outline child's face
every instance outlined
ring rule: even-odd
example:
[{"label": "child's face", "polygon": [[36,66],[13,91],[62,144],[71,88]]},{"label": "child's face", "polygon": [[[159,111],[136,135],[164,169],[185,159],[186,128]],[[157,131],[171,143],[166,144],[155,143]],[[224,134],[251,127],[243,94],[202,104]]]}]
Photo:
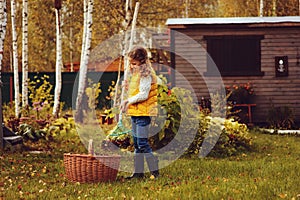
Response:
[{"label": "child's face", "polygon": [[129,59],[130,65],[130,69],[133,70],[139,69],[138,68],[141,64],[141,62],[137,60],[131,59]]}]

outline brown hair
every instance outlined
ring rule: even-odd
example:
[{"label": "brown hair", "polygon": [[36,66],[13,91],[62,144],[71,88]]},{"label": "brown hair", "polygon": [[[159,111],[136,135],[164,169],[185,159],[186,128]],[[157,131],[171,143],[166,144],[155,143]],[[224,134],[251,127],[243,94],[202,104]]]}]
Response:
[{"label": "brown hair", "polygon": [[140,62],[142,64],[139,67],[141,76],[143,76],[145,77],[151,74],[151,71],[152,69],[150,61],[148,57],[148,53],[146,49],[142,47],[135,47],[135,48],[131,50],[128,54],[128,57],[132,59]]}]

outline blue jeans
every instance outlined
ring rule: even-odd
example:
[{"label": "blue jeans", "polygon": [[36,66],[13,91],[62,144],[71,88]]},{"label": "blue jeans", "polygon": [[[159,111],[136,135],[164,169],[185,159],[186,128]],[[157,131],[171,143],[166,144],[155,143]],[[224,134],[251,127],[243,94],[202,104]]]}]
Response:
[{"label": "blue jeans", "polygon": [[152,149],[149,144],[148,140],[150,121],[151,123],[151,118],[148,116],[133,116],[131,117],[132,127],[132,132],[134,143],[135,150],[134,152],[135,154],[140,153],[146,154],[145,155],[146,157],[151,156],[152,156]]}]

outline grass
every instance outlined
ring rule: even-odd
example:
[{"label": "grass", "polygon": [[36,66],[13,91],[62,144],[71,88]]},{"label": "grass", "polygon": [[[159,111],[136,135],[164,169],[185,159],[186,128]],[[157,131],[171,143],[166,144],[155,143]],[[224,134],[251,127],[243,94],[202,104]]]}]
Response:
[{"label": "grass", "polygon": [[255,151],[233,157],[223,158],[216,158],[208,157],[201,159],[197,157],[184,157],[179,159],[167,167],[161,170],[161,177],[157,180],[146,179],[128,181],[121,178],[130,174],[123,172],[119,172],[117,181],[109,183],[87,184],[72,183],[68,181],[64,175],[63,159],[62,156],[64,151],[77,151],[78,145],[77,141],[66,140],[60,144],[50,144],[51,153],[47,152],[40,154],[31,154],[26,151],[11,153],[7,152],[1,153],[0,160],[1,175],[0,180],[0,199],[117,199],[220,199],[300,199],[300,137],[271,135],[252,133],[252,135],[255,147]]}]

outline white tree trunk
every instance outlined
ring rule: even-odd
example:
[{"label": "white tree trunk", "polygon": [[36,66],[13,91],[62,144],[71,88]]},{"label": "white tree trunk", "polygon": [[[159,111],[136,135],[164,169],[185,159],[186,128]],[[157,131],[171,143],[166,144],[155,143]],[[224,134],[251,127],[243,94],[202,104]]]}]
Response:
[{"label": "white tree trunk", "polygon": [[[129,68],[129,60],[127,56],[128,50],[129,52],[132,48],[135,35],[135,31],[137,19],[138,13],[139,8],[140,4],[138,1],[135,6],[135,8],[134,15],[132,20],[131,27],[130,38],[128,42],[128,32],[125,33],[125,43],[124,48],[125,52],[124,67],[124,80],[127,80]],[[121,102],[122,102],[124,98],[124,95],[125,91],[123,87],[121,94]]]},{"label": "white tree trunk", "polygon": [[277,10],[277,4],[276,0],[273,0],[272,3],[272,16],[277,16],[276,12]]},{"label": "white tree trunk", "polygon": [[28,106],[28,62],[28,0],[23,0],[22,22],[22,107],[24,108]]},{"label": "white tree trunk", "polygon": [[15,0],[11,0],[11,14],[12,32],[12,38],[13,56],[13,60],[14,78],[14,92],[15,110],[15,115],[17,119],[19,117],[20,109],[20,102],[19,81],[18,58],[17,39],[16,23],[15,22],[16,8],[16,4]]},{"label": "white tree trunk", "polygon": [[62,32],[61,34],[60,17],[60,11],[59,9],[55,9],[56,17],[56,81],[55,88],[54,97],[53,116],[58,117],[59,110],[60,98],[62,84],[61,71],[63,66],[62,57],[62,42],[61,38]]},{"label": "white tree trunk", "polygon": [[[2,105],[2,83],[1,79],[2,63],[3,57],[4,41],[6,32],[7,20],[7,19],[6,0],[0,0],[0,105]],[[0,148],[2,149],[4,148],[3,135],[3,131],[2,124],[3,120],[2,115],[2,106],[0,106],[0,125],[1,123],[0,130]]]},{"label": "white tree trunk", "polygon": [[86,54],[82,53],[85,51],[86,42],[87,32],[88,24],[87,26],[88,20],[88,7],[89,3],[87,2],[90,0],[83,0],[83,5],[84,3],[83,7],[84,11],[83,16],[83,29],[82,44],[81,57],[80,61],[81,60],[80,64],[81,66],[83,59],[84,61],[84,55]]},{"label": "white tree trunk", "polygon": [[6,1],[6,0],[0,0],[0,74],[1,76],[2,67],[3,53],[4,45],[4,41],[6,32],[7,20]]},{"label": "white tree trunk", "polygon": [[[127,22],[128,23],[126,29],[127,30],[129,24],[131,24],[131,30],[130,35],[128,31],[125,32],[124,45],[124,68],[124,80],[125,82],[128,78],[129,64],[129,59],[127,55],[128,52],[131,51],[132,48],[135,35],[135,30],[138,13],[139,8],[140,4],[138,1],[135,6],[134,14],[133,17],[128,15],[131,14],[130,9],[130,7],[126,8],[126,15],[125,22]],[[123,86],[121,93],[121,103],[123,102],[125,94],[125,89]],[[120,112],[119,115],[119,120],[122,120],[122,112]],[[130,6],[130,3],[127,3],[131,0],[127,0],[126,2],[126,6]],[[130,20],[130,21],[128,20],[129,18]]]},{"label": "white tree trunk", "polygon": [[[128,60],[126,56],[128,50],[130,33],[129,34],[128,30],[132,21],[133,16],[132,15],[132,1],[130,0],[126,0],[125,7],[125,16],[123,24],[123,29],[125,33],[125,35],[123,41],[120,42],[121,46],[121,54],[122,54],[124,59],[123,59],[121,57],[119,66],[117,80],[115,90],[114,106],[117,104],[118,84],[119,86],[121,71],[121,67],[123,60],[124,60],[124,80],[128,79],[127,78],[127,71],[126,71],[128,63],[127,64]],[[121,91],[121,96],[120,103],[123,101],[124,97],[124,90]],[[119,119],[121,119],[122,115],[120,112]]]},{"label": "white tree trunk", "polygon": [[190,0],[185,0],[185,16],[183,17],[188,18],[189,16],[190,2],[191,4]]},{"label": "white tree trunk", "polygon": [[260,0],[260,5],[259,16],[262,17],[263,17],[264,3],[264,1],[262,0]]},{"label": "white tree trunk", "polygon": [[77,120],[82,121],[82,102],[86,86],[87,72],[88,63],[91,45],[92,29],[93,19],[92,21],[93,5],[94,4],[93,0],[84,0],[84,8],[86,8],[85,5],[88,4],[87,9],[84,9],[84,27],[83,40],[81,56],[80,67],[79,80],[78,89],[78,93],[76,101],[76,116]]}]

